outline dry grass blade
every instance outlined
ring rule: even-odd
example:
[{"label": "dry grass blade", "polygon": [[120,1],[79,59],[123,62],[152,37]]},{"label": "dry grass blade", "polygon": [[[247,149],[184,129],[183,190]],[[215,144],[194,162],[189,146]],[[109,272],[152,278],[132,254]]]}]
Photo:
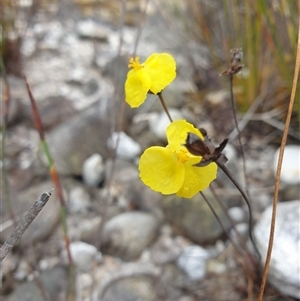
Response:
[{"label": "dry grass blade", "polygon": [[281,169],[283,160],[284,151],[286,143],[291,119],[293,110],[293,106],[295,101],[298,79],[300,67],[300,24],[299,22],[298,33],[298,41],[296,59],[292,90],[286,119],[279,155],[277,169],[276,174],[274,194],[273,203],[273,207],[271,224],[269,240],[268,248],[267,253],[260,290],[258,298],[258,301],[262,301],[263,299],[264,290],[266,282],[270,264],[271,257],[274,238],[275,231],[276,217],[276,212],[278,200],[278,196],[279,190]]}]

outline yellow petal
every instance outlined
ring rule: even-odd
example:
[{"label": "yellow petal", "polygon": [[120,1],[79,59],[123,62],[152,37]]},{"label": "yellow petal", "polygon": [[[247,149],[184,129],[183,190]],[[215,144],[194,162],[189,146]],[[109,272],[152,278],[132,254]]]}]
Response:
[{"label": "yellow petal", "polygon": [[146,97],[151,85],[151,79],[149,75],[143,69],[135,70],[133,69],[128,72],[127,78],[125,84],[125,99],[128,104],[133,108],[135,108],[139,106],[145,101]]},{"label": "yellow petal", "polygon": [[164,53],[154,53],[145,61],[144,65],[144,69],[149,75],[152,81],[150,89],[154,94],[156,94],[161,91],[175,79],[176,75],[176,63],[174,59],[170,54]]},{"label": "yellow petal", "polygon": [[185,178],[182,186],[177,193],[178,196],[187,198],[191,198],[196,195],[200,191],[202,191],[207,188],[210,184],[216,177],[217,169],[217,164],[213,163],[203,167],[199,167],[193,166],[187,163],[185,166]]},{"label": "yellow petal", "polygon": [[168,127],[166,131],[167,138],[169,146],[170,146],[171,150],[176,152],[183,144],[185,144],[187,138],[188,132],[192,133],[196,135],[201,139],[203,140],[203,136],[199,130],[185,120],[179,120],[172,122]]},{"label": "yellow petal", "polygon": [[185,174],[185,170],[184,165],[179,163],[176,156],[171,152],[169,148],[154,146],[145,150],[143,154],[140,159],[139,165],[140,177],[143,182],[153,190],[159,192],[166,195],[175,193],[179,190],[183,183]]}]

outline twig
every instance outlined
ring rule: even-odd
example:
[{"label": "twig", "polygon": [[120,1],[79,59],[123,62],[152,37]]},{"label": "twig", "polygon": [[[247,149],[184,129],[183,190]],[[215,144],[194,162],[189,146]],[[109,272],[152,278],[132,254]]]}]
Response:
[{"label": "twig", "polygon": [[299,22],[298,33],[298,39],[296,59],[292,90],[287,114],[285,126],[283,134],[282,141],[280,149],[276,174],[274,193],[273,201],[272,214],[271,225],[270,230],[269,241],[266,259],[260,288],[259,295],[257,300],[262,301],[263,299],[264,290],[266,282],[269,269],[272,251],[275,231],[276,217],[276,211],[277,207],[278,197],[280,182],[280,178],[281,170],[283,159],[284,151],[287,139],[293,108],[296,92],[300,67],[300,24]]},{"label": "twig", "polygon": [[48,201],[50,197],[53,190],[52,188],[49,192],[44,192],[40,197],[21,220],[9,238],[3,245],[1,248],[0,255],[0,262],[4,259],[11,250],[16,244],[19,240],[28,227],[33,221]]}]

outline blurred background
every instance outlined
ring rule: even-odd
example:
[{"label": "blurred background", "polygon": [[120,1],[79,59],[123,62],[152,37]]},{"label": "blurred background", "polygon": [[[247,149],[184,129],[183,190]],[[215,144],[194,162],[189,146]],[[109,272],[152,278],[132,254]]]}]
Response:
[{"label": "blurred background", "polygon": [[[249,213],[239,193],[221,171],[212,186],[218,198],[209,190],[206,195],[223,224],[222,228],[200,195],[190,200],[161,195],[152,191],[140,181],[137,166],[140,154],[151,145],[166,145],[165,129],[169,122],[156,96],[151,95],[140,108],[131,110],[124,100],[124,84],[128,70],[128,61],[133,56],[140,56],[142,63],[152,52],[167,52],[173,55],[177,64],[177,78],[162,94],[174,119],[184,119],[206,130],[217,146],[225,137],[230,138],[225,153],[229,160],[226,167],[249,193],[255,224],[254,234],[261,253],[265,255],[268,233],[269,209],[272,203],[276,165],[293,81],[300,5],[298,1],[176,0],[63,0],[59,1],[17,0],[2,0],[1,5],[1,40],[2,140],[1,245],[9,237],[14,225],[40,195],[53,187],[37,130],[23,75],[27,78],[38,106],[50,151],[60,176],[66,202],[68,232],[72,257],[76,268],[74,300],[150,300],[174,300],[183,301],[206,300],[247,300],[252,295],[255,301],[261,280],[243,266],[243,256],[235,250],[225,234],[224,229],[236,240],[236,231],[247,241],[249,230]],[[61,210],[55,191],[49,202],[23,236],[19,244],[2,263],[2,282],[1,293],[4,300],[66,300],[68,283],[66,253],[60,216]],[[278,214],[279,233],[274,248],[274,260],[264,300],[300,300],[299,261],[299,141],[300,106],[298,89],[286,148],[280,193],[281,209]],[[233,78],[235,111],[231,104],[229,78],[219,75],[230,67],[230,50],[236,47],[243,49],[242,71]],[[238,118],[245,163],[243,161],[233,115]]]}]

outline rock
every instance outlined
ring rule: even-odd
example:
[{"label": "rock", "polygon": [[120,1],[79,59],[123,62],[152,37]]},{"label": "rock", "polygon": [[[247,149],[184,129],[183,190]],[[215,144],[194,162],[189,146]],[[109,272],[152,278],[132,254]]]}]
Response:
[{"label": "rock", "polygon": [[101,242],[102,242],[101,249],[105,253],[119,257],[124,260],[128,261],[137,259],[142,253],[145,248],[153,241],[157,234],[160,225],[157,219],[150,214],[141,212],[125,212],[113,218],[104,224]]},{"label": "rock", "polygon": [[72,258],[75,265],[80,271],[88,272],[102,260],[102,255],[97,249],[97,248],[92,245],[79,241],[75,241],[77,242],[72,242],[70,245],[70,249]]},{"label": "rock", "polygon": [[[299,184],[300,180],[300,147],[297,145],[287,145],[285,148],[283,161],[282,163],[281,178],[282,182],[286,183],[287,184]],[[275,176],[277,167],[279,154],[279,149],[275,152],[274,157],[273,166],[274,174]]]},{"label": "rock", "polygon": [[241,208],[239,207],[232,207],[228,209],[228,214],[229,216],[235,224],[243,222],[245,222],[248,218],[245,211]]},{"label": "rock", "polygon": [[[300,299],[299,273],[300,267],[299,255],[300,233],[299,225],[300,215],[300,200],[294,200],[296,201],[283,202],[278,204],[277,211],[275,233],[273,249],[268,278],[268,281],[277,289],[284,294]],[[262,256],[262,264],[264,264],[268,247],[269,235],[269,231],[271,222],[272,206],[269,206],[263,213],[260,218],[254,229],[254,236],[256,240],[258,248]]]},{"label": "rock", "polygon": [[68,205],[67,203],[68,208],[71,213],[87,213],[91,208],[91,199],[89,194],[81,187],[76,187],[69,192],[69,196]]},{"label": "rock", "polygon": [[[165,197],[163,199],[162,205],[167,219],[177,233],[187,237],[197,244],[212,243],[224,232],[210,209],[202,197],[198,195],[191,199],[180,198],[174,195]],[[205,195],[209,200],[225,227],[229,226],[227,218],[214,198],[206,192],[204,192]]]},{"label": "rock", "polygon": [[110,123],[108,119],[104,116],[98,103],[83,112],[79,115],[75,117],[51,131],[47,137],[48,144],[56,166],[59,173],[66,175],[81,175],[82,170],[82,166],[85,160],[93,154],[98,152],[105,159],[108,155],[108,151],[105,145],[105,141],[107,140],[109,133],[108,129]]},{"label": "rock", "polygon": [[104,180],[105,176],[105,166],[104,166],[102,157],[100,154],[96,153],[91,156],[84,161],[82,169],[82,174],[83,180],[85,184],[92,187],[96,187],[100,185]]},{"label": "rock", "polygon": [[183,245],[182,239],[179,237],[174,238],[169,236],[165,234],[160,236],[153,246],[151,251],[152,255],[152,260],[157,264],[164,264],[174,262],[178,257],[182,251],[184,246]]},{"label": "rock", "polygon": [[140,300],[147,301],[157,301],[157,296],[156,296],[154,284],[150,277],[142,276],[134,276],[136,277],[131,277],[123,279],[111,284],[106,291],[103,298],[96,300],[107,301],[114,301],[118,300],[127,301],[136,301]]},{"label": "rock", "polygon": [[242,245],[241,238],[244,243],[247,239],[249,235],[249,224],[247,223],[239,223],[235,225],[235,228],[230,230],[229,234],[232,240],[236,242],[237,245]]},{"label": "rock", "polygon": [[107,143],[109,148],[111,149],[115,149],[116,147],[116,154],[118,158],[126,160],[132,160],[138,156],[141,152],[141,146],[124,132],[114,132],[110,138],[109,138]]},{"label": "rock", "polygon": [[[60,203],[57,195],[54,189],[49,200],[42,210],[30,225],[22,236],[21,243],[24,245],[31,244],[42,240],[49,236],[53,232],[54,228],[58,225],[60,218]],[[40,196],[44,192],[51,190],[53,187],[52,181],[47,181],[34,186],[20,193],[16,198],[17,199],[11,198],[14,200],[12,205],[14,210],[15,217],[20,218],[31,208],[34,203]],[[10,235],[13,230],[13,224],[2,232],[1,239],[6,240]],[[10,220],[7,212],[7,217],[2,220]]]},{"label": "rock", "polygon": [[[159,139],[163,141],[166,141],[166,129],[170,123],[170,121],[165,111],[162,111],[162,112],[158,114],[153,114],[152,112],[152,118],[148,119],[150,131]],[[179,110],[173,108],[169,108],[169,113],[171,117],[174,121],[179,120],[184,118],[182,114]]]},{"label": "rock", "polygon": [[206,265],[207,261],[210,257],[209,252],[199,246],[195,245],[193,245],[186,248],[185,248],[176,261],[179,268],[180,268],[186,272],[190,279],[195,281],[200,280],[204,278],[206,273]]},{"label": "rock", "polygon": [[[52,96],[46,97],[43,101],[38,104],[39,111],[43,126],[44,130],[48,130],[52,129],[62,123],[67,122],[70,118],[75,116],[76,112],[72,106],[69,99],[63,96],[59,95],[60,96]],[[33,127],[35,127],[33,118],[33,114],[31,105],[27,104],[24,109],[25,109],[24,113],[31,122]]]},{"label": "rock", "polygon": [[76,27],[76,31],[79,36],[79,37],[88,39],[97,40],[103,42],[107,42],[110,31],[107,26],[103,26],[100,24],[91,19],[86,19],[88,20],[83,20],[78,22]]},{"label": "rock", "polygon": [[[68,279],[66,270],[61,267],[56,267],[55,269],[49,270],[43,272],[38,276],[40,281],[42,282],[43,286],[50,300],[66,300],[67,295],[66,288],[68,287],[67,280]],[[41,291],[33,280],[32,282],[27,282],[20,285],[6,298],[6,301],[44,301],[45,299],[41,293]]]}]

